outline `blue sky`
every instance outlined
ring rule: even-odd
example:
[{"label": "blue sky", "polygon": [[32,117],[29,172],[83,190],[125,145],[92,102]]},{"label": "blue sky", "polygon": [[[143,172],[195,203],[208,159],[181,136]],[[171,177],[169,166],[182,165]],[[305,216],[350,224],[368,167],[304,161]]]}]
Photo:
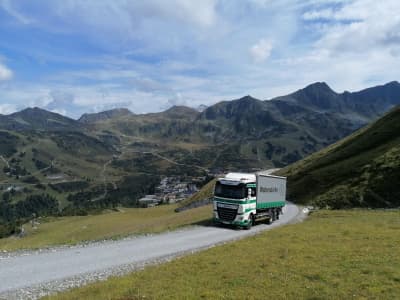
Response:
[{"label": "blue sky", "polygon": [[113,1],[97,0],[66,0],[62,1],[42,0],[0,0],[0,113],[7,114],[29,106],[37,106],[76,118],[85,112],[95,112],[118,107],[126,107],[137,113],[153,112],[163,110],[173,105],[185,105],[196,107],[201,104],[210,105],[219,101],[234,99],[249,94],[260,99],[267,99],[294,91],[316,81],[325,81],[336,91],[357,90],[399,79],[400,61],[400,2],[396,0],[377,1],[373,0],[334,0],[330,1],[306,0],[204,0],[200,1],[180,0]]}]

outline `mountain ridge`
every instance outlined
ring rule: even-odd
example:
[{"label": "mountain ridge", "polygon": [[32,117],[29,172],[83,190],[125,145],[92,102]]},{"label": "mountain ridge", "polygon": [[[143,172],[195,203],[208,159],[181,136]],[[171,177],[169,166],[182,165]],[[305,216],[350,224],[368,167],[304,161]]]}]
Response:
[{"label": "mountain ridge", "polygon": [[85,123],[83,124],[93,123],[110,119],[117,117],[121,117],[125,116],[134,115],[129,109],[125,108],[116,108],[114,109],[108,110],[96,113],[86,113],[81,116],[78,120],[78,122]]},{"label": "mountain ridge", "polygon": [[[220,101],[210,106],[200,105],[205,110],[200,111],[188,106],[172,106],[163,111],[152,113],[136,114],[125,108],[117,108],[94,113],[84,113],[77,121],[84,123],[91,123],[108,119],[117,118],[123,116],[136,116],[153,114],[166,113],[179,107],[181,113],[185,111],[191,113],[196,111],[202,113],[210,108],[232,102],[249,103],[256,101],[272,102],[273,101],[283,101],[291,103],[295,102],[306,106],[310,105],[319,108],[324,108],[330,103],[315,103],[308,101],[304,101],[306,97],[318,100],[327,96],[331,96],[339,98],[344,97],[347,102],[352,101],[361,102],[360,98],[367,98],[369,102],[375,102],[378,100],[384,100],[385,104],[390,103],[393,107],[396,103],[390,100],[395,97],[399,98],[400,84],[398,81],[392,81],[387,83],[352,92],[346,91],[342,93],[337,93],[325,82],[315,82],[310,84],[305,87],[287,95],[280,96],[265,100],[254,98],[250,94],[237,99]],[[43,114],[43,112],[67,119],[69,122],[75,119],[37,107],[29,107],[20,111],[9,114],[0,114],[0,118],[7,116],[12,118],[30,115],[34,112]],[[351,98],[349,101],[349,95],[355,96]]]},{"label": "mountain ridge", "polygon": [[[135,140],[140,139],[141,143],[160,144],[181,143],[200,145],[218,153],[226,153],[223,159],[219,155],[204,161],[205,165],[221,166],[226,162],[228,167],[233,166],[239,167],[241,163],[235,162],[235,152],[246,159],[246,167],[269,166],[282,166],[291,163],[340,139],[377,118],[396,104],[400,104],[400,84],[395,81],[386,84],[355,92],[336,93],[324,82],[316,82],[285,96],[278,97],[268,100],[259,100],[249,95],[230,101],[222,101],[208,107],[201,112],[187,106],[175,106],[161,112],[142,114],[134,114],[125,109],[117,109],[83,117],[79,120],[74,120],[40,109],[29,109],[0,118],[0,128],[7,129],[54,131],[55,130],[74,131],[78,130],[102,140],[118,142],[123,137]],[[84,122],[85,118],[93,118]],[[206,150],[198,150],[199,154]],[[39,116],[34,117],[36,111]],[[225,157],[230,157],[228,162]],[[9,126],[4,125],[10,122]]]},{"label": "mountain ridge", "polygon": [[7,115],[15,127],[9,129],[24,130],[22,129],[40,130],[45,131],[68,130],[80,130],[79,125],[76,120],[70,118],[57,113],[53,112],[37,107],[29,107],[20,111]]}]

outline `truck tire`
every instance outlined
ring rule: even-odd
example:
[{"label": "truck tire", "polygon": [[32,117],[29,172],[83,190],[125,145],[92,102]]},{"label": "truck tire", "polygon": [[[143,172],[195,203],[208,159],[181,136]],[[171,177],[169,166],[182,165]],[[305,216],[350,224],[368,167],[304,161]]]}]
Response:
[{"label": "truck tire", "polygon": [[246,227],[246,230],[252,229],[250,228],[253,226],[254,220],[252,213],[249,218],[249,221]]},{"label": "truck tire", "polygon": [[275,220],[279,220],[280,214],[279,209],[275,210]]},{"label": "truck tire", "polygon": [[269,225],[273,223],[274,222],[276,217],[275,210],[276,209],[270,209],[269,214],[270,216],[268,220],[267,219],[267,224]]},{"label": "truck tire", "polygon": [[278,213],[276,208],[275,207],[272,211],[272,217],[273,215],[272,220],[275,221],[277,220]]}]

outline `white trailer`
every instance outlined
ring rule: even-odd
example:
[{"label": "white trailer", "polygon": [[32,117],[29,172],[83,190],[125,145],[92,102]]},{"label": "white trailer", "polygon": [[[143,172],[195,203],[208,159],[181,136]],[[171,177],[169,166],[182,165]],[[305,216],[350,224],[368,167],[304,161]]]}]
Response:
[{"label": "white trailer", "polygon": [[257,176],[256,188],[257,186],[256,206],[257,212],[256,219],[264,218],[264,217],[268,219],[268,222],[272,222],[277,219],[279,219],[279,215],[282,213],[282,209],[285,205],[286,197],[286,177],[277,176],[271,175],[267,172],[268,173],[258,172],[256,178]]}]

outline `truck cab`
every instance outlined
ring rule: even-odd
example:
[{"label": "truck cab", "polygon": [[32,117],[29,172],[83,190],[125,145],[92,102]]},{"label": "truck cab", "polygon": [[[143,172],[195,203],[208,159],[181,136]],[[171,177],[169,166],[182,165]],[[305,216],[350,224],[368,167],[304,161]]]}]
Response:
[{"label": "truck cab", "polygon": [[214,220],[219,223],[237,225],[246,227],[251,226],[252,219],[249,216],[256,213],[256,178],[255,174],[237,173],[229,173],[224,177],[218,179],[215,186],[214,199],[213,203],[214,205]]}]

